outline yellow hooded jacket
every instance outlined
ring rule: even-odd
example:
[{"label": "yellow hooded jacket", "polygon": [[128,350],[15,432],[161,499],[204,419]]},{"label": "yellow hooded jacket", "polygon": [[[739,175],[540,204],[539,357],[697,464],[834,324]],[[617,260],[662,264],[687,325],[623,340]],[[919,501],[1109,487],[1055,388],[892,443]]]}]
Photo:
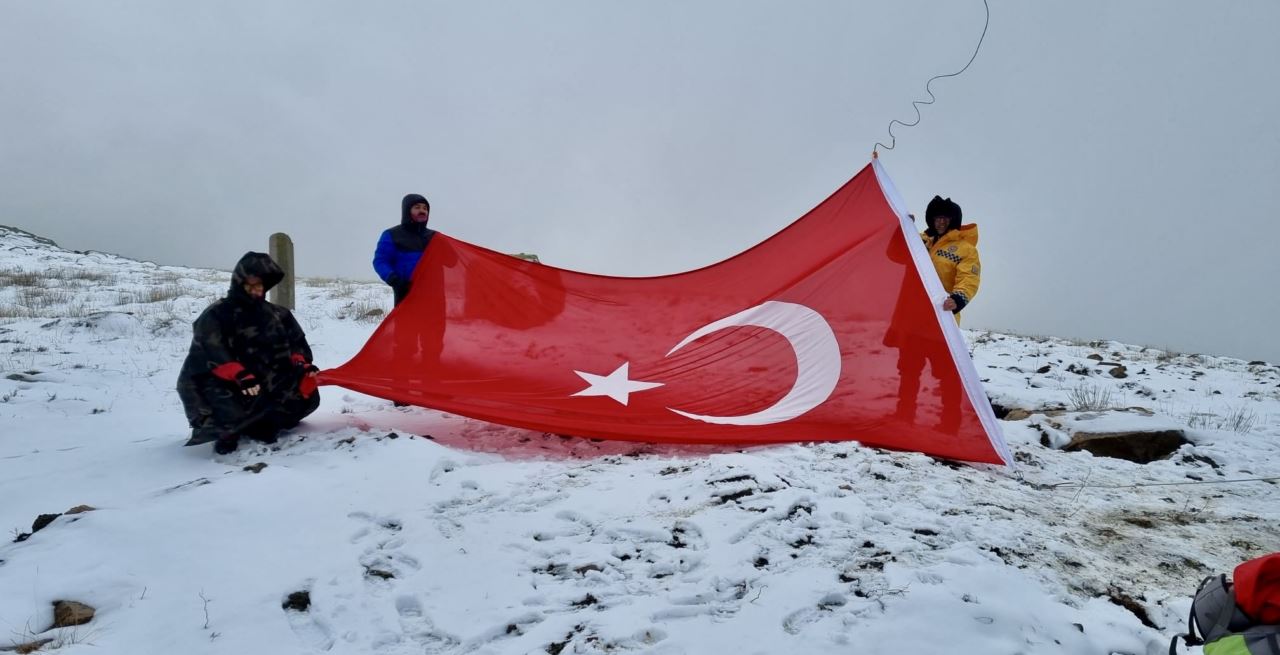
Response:
[{"label": "yellow hooded jacket", "polygon": [[[981,266],[977,247],[978,237],[978,225],[968,224],[946,232],[943,236],[935,241],[926,233],[920,234],[944,288],[948,294],[958,295],[964,299],[966,306],[976,295],[980,286]],[[956,312],[955,316],[958,324],[960,315]]]}]

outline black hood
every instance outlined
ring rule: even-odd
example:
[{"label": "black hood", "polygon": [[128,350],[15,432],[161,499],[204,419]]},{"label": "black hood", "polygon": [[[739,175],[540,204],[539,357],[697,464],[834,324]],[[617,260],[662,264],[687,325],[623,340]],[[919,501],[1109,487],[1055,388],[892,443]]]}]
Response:
[{"label": "black hood", "polygon": [[244,291],[243,286],[247,278],[251,276],[256,276],[263,282],[264,290],[268,291],[283,280],[284,272],[267,253],[247,252],[236,265],[233,271],[228,297],[247,299],[251,297]]},{"label": "black hood", "polygon": [[951,220],[947,231],[957,230],[961,225],[963,213],[961,207],[950,199],[936,196],[927,205],[925,216],[926,234],[934,237],[938,236],[935,232],[933,225],[933,218],[940,215],[948,216]]},{"label": "black hood", "polygon": [[409,229],[412,231],[419,231],[425,227],[426,223],[420,224],[413,221],[410,215],[410,209],[413,205],[421,203],[426,204],[429,210],[431,206],[424,196],[417,194],[407,194],[402,200],[401,226]]},{"label": "black hood", "polygon": [[407,194],[402,200],[402,208],[401,221],[399,225],[391,229],[391,236],[398,249],[405,251],[421,252],[425,249],[434,231],[427,228],[427,222],[417,223],[410,217],[410,209],[414,204],[423,203],[430,209],[430,204],[424,196],[417,194]]}]

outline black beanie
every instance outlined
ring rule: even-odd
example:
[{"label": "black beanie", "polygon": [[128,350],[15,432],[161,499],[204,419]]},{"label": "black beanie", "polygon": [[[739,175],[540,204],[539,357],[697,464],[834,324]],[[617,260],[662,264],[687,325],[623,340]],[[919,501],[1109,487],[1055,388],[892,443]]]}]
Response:
[{"label": "black beanie", "polygon": [[949,197],[944,199],[940,196],[935,196],[927,205],[925,216],[927,229],[932,229],[933,220],[936,216],[943,215],[952,219],[948,229],[954,229],[960,226],[962,222],[962,209],[958,204],[952,201]]}]

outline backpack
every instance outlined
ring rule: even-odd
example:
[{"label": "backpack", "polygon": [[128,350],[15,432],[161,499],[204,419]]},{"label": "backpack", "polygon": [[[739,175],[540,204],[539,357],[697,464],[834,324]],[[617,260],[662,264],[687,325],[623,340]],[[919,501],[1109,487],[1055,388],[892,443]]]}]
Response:
[{"label": "backpack", "polygon": [[[1223,574],[1206,577],[1197,588],[1188,619],[1188,633],[1181,635],[1188,646],[1204,645],[1204,655],[1280,655],[1280,552],[1241,563],[1234,569],[1231,581]],[[1168,654],[1175,655],[1178,637],[1173,637]]]}]

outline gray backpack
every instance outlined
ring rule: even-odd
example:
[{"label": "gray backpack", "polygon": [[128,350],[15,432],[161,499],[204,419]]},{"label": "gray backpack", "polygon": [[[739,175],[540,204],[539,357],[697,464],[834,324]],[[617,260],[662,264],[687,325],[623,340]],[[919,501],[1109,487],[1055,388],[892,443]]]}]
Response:
[{"label": "gray backpack", "polygon": [[[1260,625],[1246,614],[1237,604],[1232,582],[1228,581],[1225,574],[1205,578],[1197,589],[1188,620],[1188,633],[1180,635],[1188,646],[1204,645],[1204,655],[1280,655],[1280,625]],[[1176,655],[1178,637],[1174,637],[1170,644],[1169,655]]]}]

